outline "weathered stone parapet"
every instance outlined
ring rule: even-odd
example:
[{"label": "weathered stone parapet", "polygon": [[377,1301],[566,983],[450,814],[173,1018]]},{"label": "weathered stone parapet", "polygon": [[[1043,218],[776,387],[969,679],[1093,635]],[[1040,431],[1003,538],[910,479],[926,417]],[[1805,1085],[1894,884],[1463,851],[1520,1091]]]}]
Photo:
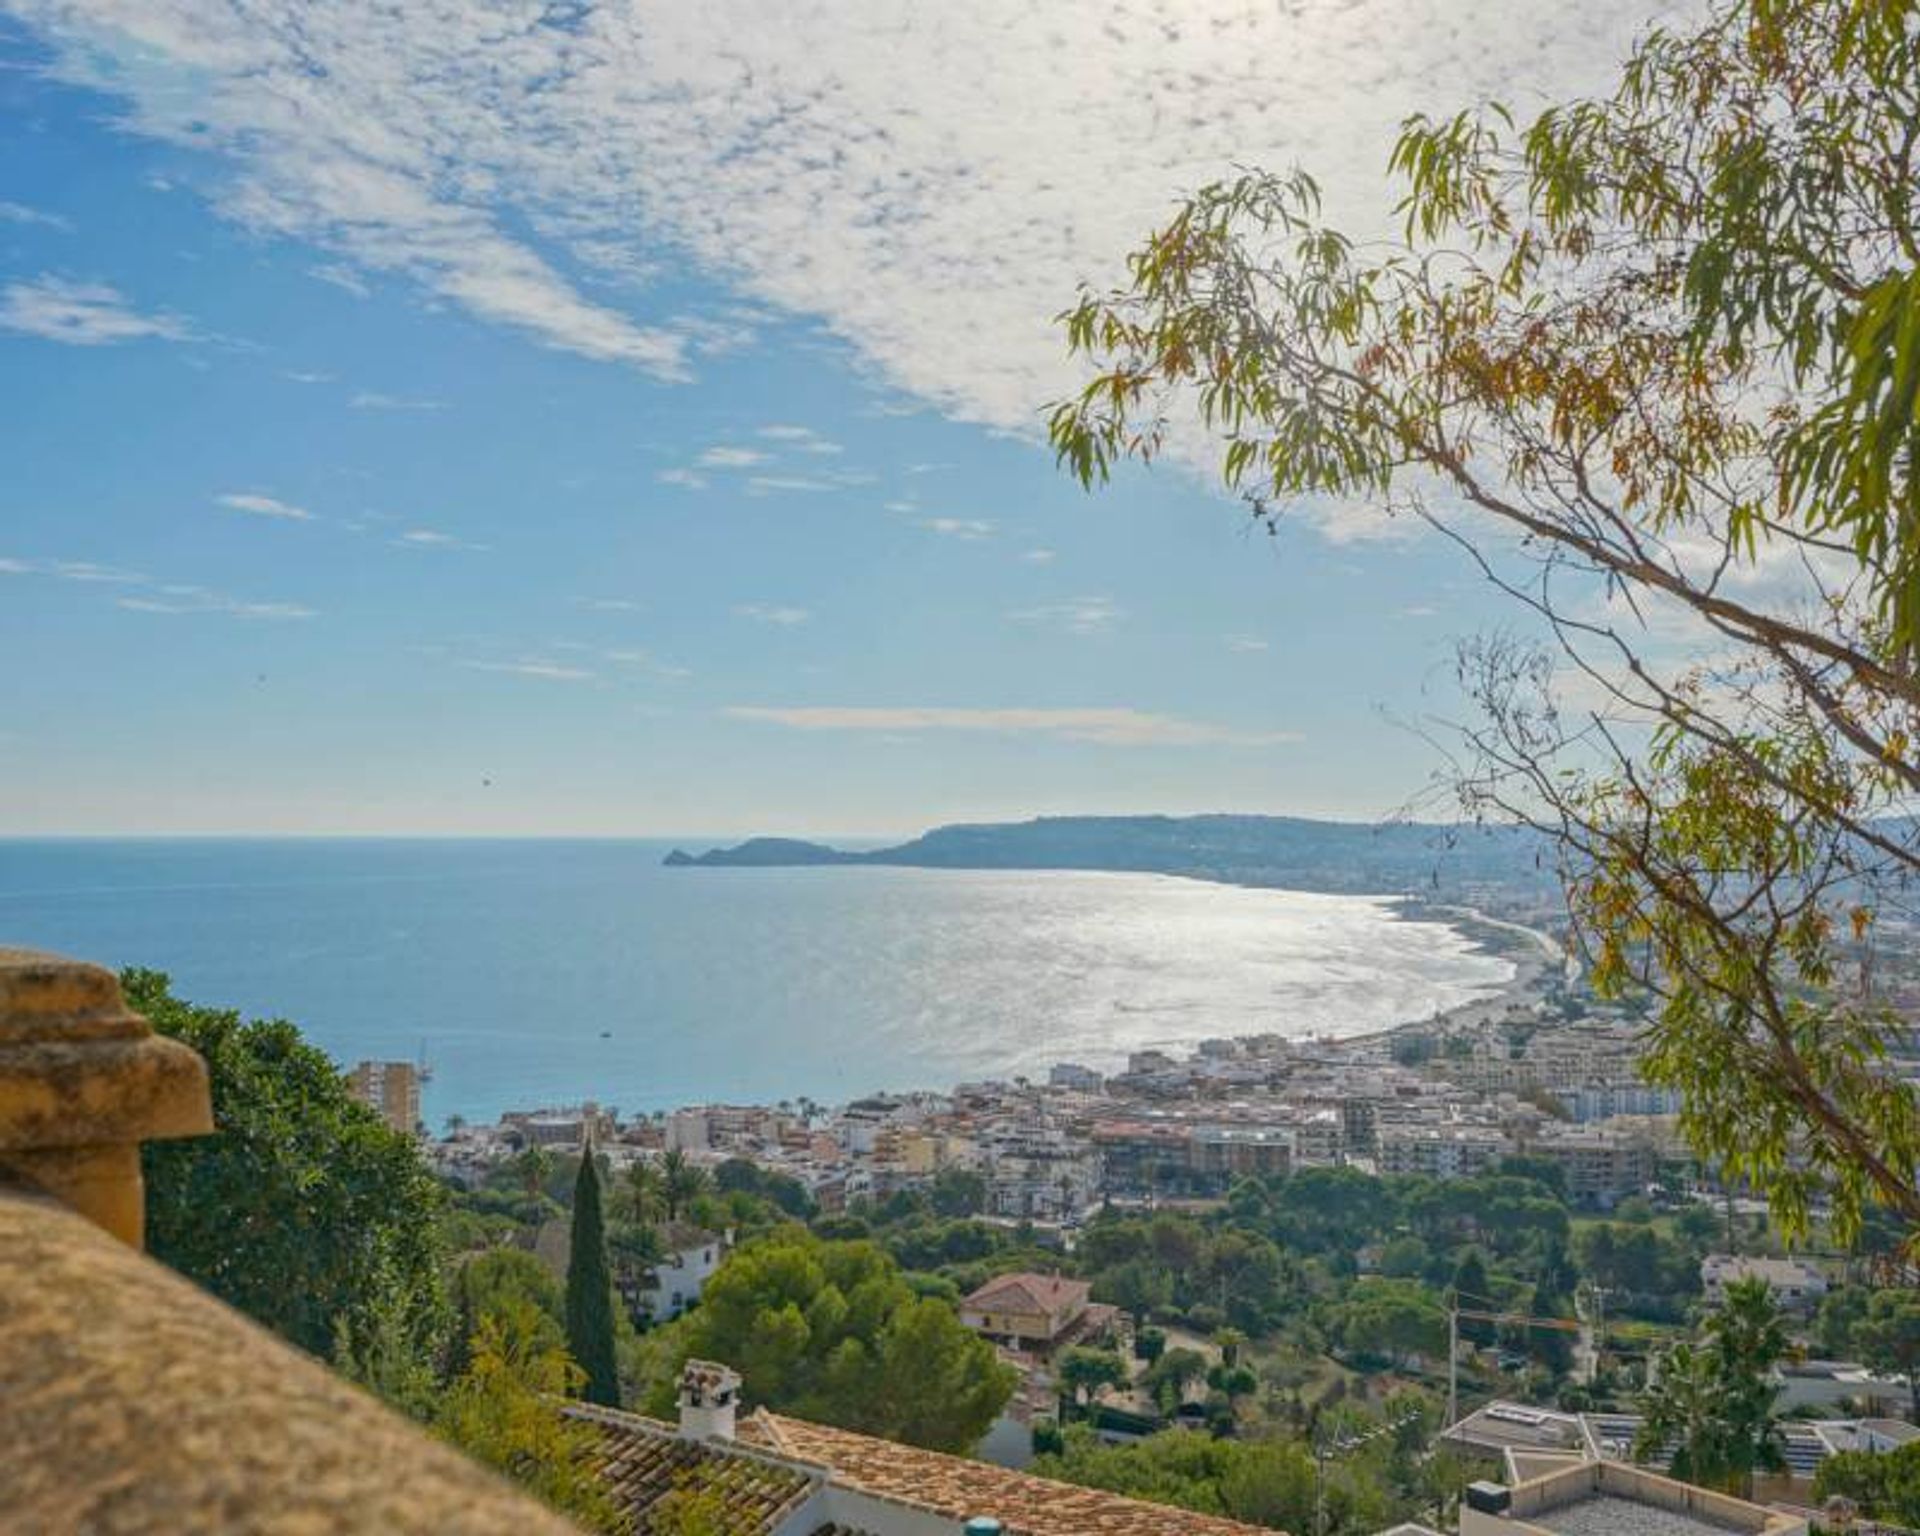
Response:
[{"label": "weathered stone parapet", "polygon": [[116,976],[100,967],[36,951],[0,948],[0,1168],[42,1189],[126,1242],[139,1247],[144,1229],[140,1144],[147,1140],[199,1135],[213,1131],[206,1068],[198,1055],[181,1043],[155,1035],[146,1020],[126,1007]]},{"label": "weathered stone parapet", "polygon": [[0,1179],[0,1531],[47,1536],[332,1536],[336,1533],[425,1536],[579,1536],[578,1529],[171,1271],[105,1234],[44,1193],[11,1189]]}]

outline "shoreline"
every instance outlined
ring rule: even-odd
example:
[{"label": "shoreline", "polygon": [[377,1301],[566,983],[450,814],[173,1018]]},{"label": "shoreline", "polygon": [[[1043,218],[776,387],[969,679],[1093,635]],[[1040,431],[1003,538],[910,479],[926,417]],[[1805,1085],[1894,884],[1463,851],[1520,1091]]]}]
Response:
[{"label": "shoreline", "polygon": [[[1348,1033],[1331,1034],[1307,1032],[1283,1036],[1294,1049],[1364,1050],[1381,1048],[1401,1035],[1483,1028],[1544,999],[1543,978],[1565,966],[1566,957],[1549,932],[1488,914],[1466,904],[1437,902],[1419,894],[1310,890],[1204,872],[1120,870],[992,870],[934,870],[938,873],[1042,874],[1100,874],[1180,880],[1206,885],[1368,903],[1392,920],[1447,928],[1463,940],[1469,952],[1509,963],[1512,974],[1482,995],[1424,1015]],[[1022,1068],[1012,1066],[940,1083],[870,1084],[838,1102],[919,1094],[950,1095],[967,1082],[1015,1080]],[[744,1103],[746,1098],[723,1094],[662,1106],[646,1113],[650,1119],[710,1103]],[[1218,1035],[1242,1044],[1270,1036],[1273,1031],[1259,1030]],[[1166,1049],[1190,1053],[1197,1042],[1168,1042]]]}]

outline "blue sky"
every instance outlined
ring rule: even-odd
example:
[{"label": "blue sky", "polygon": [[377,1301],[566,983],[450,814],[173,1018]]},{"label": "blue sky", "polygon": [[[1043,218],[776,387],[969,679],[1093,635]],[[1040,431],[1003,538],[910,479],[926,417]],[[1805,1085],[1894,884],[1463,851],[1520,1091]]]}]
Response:
[{"label": "blue sky", "polygon": [[257,6],[26,3],[0,23],[0,647],[0,832],[899,833],[945,819],[1078,811],[1271,810],[1368,818],[1395,809],[1434,766],[1402,719],[1448,710],[1449,640],[1500,615],[1455,556],[1346,507],[1306,510],[1270,541],[1198,475],[1170,465],[1087,498],[1057,472],[1035,430],[1041,408],[1073,383],[1048,317],[1116,262],[1173,197],[1240,159],[1319,166],[1337,210],[1366,227],[1386,206],[1375,169],[1402,112],[1503,93],[1597,88],[1636,20],[1550,0],[1487,6],[1472,28],[1449,3],[1088,7],[700,6]]}]

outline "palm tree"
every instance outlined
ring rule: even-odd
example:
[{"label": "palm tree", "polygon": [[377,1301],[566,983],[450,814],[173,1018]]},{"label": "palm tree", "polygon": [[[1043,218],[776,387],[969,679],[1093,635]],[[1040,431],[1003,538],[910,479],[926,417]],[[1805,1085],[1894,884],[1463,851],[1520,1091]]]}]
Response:
[{"label": "palm tree", "polygon": [[511,1165],[531,1200],[541,1196],[554,1168],[553,1155],[538,1143],[529,1145],[514,1158]]},{"label": "palm tree", "polygon": [[636,1160],[627,1170],[622,1205],[628,1220],[640,1226],[651,1226],[663,1212],[665,1207],[664,1177],[660,1168],[647,1160]]},{"label": "palm tree", "polygon": [[1671,1472],[1682,1480],[1750,1497],[1756,1469],[1777,1470],[1783,1465],[1771,1372],[1787,1349],[1787,1334],[1766,1282],[1752,1277],[1727,1285],[1722,1302],[1704,1318],[1695,1341],[1675,1343],[1663,1356],[1643,1400],[1643,1424],[1635,1445],[1635,1456],[1653,1456],[1672,1446]]},{"label": "palm tree", "polygon": [[663,1196],[668,1221],[678,1221],[688,1205],[705,1190],[708,1181],[705,1171],[687,1160],[684,1151],[672,1148],[663,1154],[660,1168]]}]

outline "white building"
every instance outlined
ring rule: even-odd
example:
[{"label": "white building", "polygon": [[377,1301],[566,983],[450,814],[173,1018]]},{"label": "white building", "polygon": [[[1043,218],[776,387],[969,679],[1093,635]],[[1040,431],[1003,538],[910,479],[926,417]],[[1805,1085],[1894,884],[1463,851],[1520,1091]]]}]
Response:
[{"label": "white building", "polygon": [[1104,1084],[1104,1078],[1101,1073],[1075,1063],[1058,1063],[1050,1069],[1048,1081],[1051,1087],[1077,1092],[1098,1093]]},{"label": "white building", "polygon": [[731,1234],[716,1234],[685,1226],[669,1225],[660,1230],[666,1256],[642,1275],[640,1283],[629,1300],[634,1310],[657,1324],[673,1320],[699,1301],[705,1283],[720,1266],[731,1246]]},{"label": "white building", "polygon": [[1777,1304],[1787,1311],[1808,1312],[1817,1307],[1830,1288],[1825,1274],[1812,1265],[1800,1260],[1713,1254],[1702,1259],[1700,1273],[1707,1302],[1717,1304],[1723,1300],[1726,1287],[1736,1281],[1757,1277],[1766,1283]]}]

